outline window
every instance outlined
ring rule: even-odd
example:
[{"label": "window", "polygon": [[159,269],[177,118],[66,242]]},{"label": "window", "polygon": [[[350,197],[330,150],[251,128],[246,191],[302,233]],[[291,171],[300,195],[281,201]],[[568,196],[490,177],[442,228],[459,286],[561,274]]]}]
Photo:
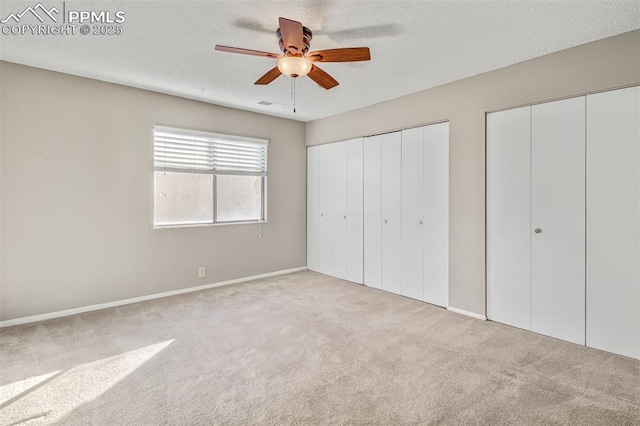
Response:
[{"label": "window", "polygon": [[154,227],[223,223],[235,223],[265,221],[266,215],[267,140],[247,138],[156,126],[154,130],[154,180],[155,184],[154,203]]}]

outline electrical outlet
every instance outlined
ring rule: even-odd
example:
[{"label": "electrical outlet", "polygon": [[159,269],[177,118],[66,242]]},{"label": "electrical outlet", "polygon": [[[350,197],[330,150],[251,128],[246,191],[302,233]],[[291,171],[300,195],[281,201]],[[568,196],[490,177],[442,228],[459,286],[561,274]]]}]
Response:
[{"label": "electrical outlet", "polygon": [[198,272],[198,276],[199,278],[203,278],[206,277],[206,267],[199,267]]}]

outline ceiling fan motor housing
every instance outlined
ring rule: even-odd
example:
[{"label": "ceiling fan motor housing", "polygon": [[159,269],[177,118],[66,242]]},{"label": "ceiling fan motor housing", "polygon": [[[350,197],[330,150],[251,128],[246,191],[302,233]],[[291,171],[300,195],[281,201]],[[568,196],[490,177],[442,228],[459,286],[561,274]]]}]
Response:
[{"label": "ceiling fan motor housing", "polygon": [[302,52],[294,51],[290,51],[287,46],[285,46],[282,38],[280,28],[276,32],[279,43],[280,50],[285,54],[300,55],[300,54],[304,55],[308,52],[310,47],[310,43],[312,39],[312,31],[307,28],[307,27],[302,26],[303,37],[303,41],[304,47]]}]

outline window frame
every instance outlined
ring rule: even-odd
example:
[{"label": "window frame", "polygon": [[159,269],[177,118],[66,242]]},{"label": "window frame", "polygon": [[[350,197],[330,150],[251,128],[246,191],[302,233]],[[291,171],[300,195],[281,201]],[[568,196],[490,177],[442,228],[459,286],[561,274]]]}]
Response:
[{"label": "window frame", "polygon": [[[267,211],[268,153],[269,139],[265,139],[217,133],[156,124],[152,129],[152,140],[153,148],[152,163],[153,185],[152,214],[152,223],[153,229],[162,229],[219,226],[250,224],[261,224],[268,223]],[[172,170],[166,167],[155,167],[155,153],[156,131],[161,131],[178,133],[186,136],[190,135],[222,140],[228,142],[239,142],[265,146],[265,172],[253,174],[249,173],[243,173],[204,171],[190,169],[180,170]],[[191,173],[204,175],[208,174],[212,176],[212,201],[213,207],[212,221],[191,223],[181,222],[162,224],[157,224],[155,215],[157,193],[155,172],[174,173]],[[217,220],[218,184],[217,179],[218,175],[239,176],[249,176],[260,177],[261,182],[260,207],[260,219],[222,221]]]}]

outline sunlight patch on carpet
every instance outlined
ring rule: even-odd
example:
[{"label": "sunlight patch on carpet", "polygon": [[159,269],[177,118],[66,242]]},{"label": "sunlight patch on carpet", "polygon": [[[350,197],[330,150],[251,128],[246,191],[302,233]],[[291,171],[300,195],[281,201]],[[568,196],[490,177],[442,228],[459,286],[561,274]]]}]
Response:
[{"label": "sunlight patch on carpet", "polygon": [[23,380],[15,381],[15,382],[0,386],[0,405],[1,405],[29,389],[45,381],[51,377],[61,372],[61,370],[56,371],[38,376],[31,377]]},{"label": "sunlight patch on carpet", "polygon": [[[30,392],[25,393],[29,389],[41,383],[60,372],[58,371],[16,382],[3,386],[0,390],[0,403],[8,401],[24,392],[25,394],[0,410],[0,424],[19,422],[37,416],[42,421],[50,422],[58,420],[76,408],[85,403],[95,399],[115,385],[170,345],[176,339],[172,339],[163,342],[83,364],[75,367],[59,375]],[[46,411],[44,418],[40,416]]]}]

